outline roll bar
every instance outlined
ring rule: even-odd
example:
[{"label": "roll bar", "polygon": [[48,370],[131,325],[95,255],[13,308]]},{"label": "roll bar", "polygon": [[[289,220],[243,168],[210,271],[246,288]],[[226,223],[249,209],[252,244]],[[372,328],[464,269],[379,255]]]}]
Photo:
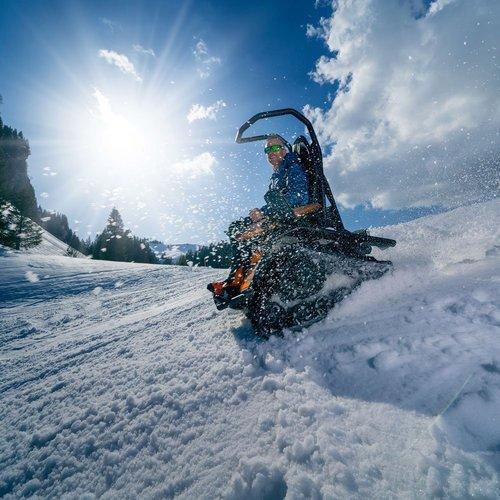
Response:
[{"label": "roll bar", "polygon": [[252,125],[259,120],[281,116],[292,115],[305,125],[311,138],[311,142],[320,150],[318,139],[311,123],[303,114],[292,108],[280,109],[258,113],[245,122],[238,130],[235,141],[237,143],[244,143],[256,141],[265,140],[271,137],[281,137],[276,134],[267,134],[248,137],[243,137],[244,132]]},{"label": "roll bar", "polygon": [[[255,115],[245,122],[238,130],[235,140],[236,143],[245,143],[264,140],[273,137],[278,137],[291,149],[287,141],[279,135],[275,133],[244,137],[243,134],[256,122],[260,120],[265,119],[288,115],[293,116],[305,125],[311,140],[310,148],[311,148],[310,154],[314,164],[316,178],[319,183],[320,194],[319,199],[323,208],[324,221],[330,218],[335,228],[345,230],[332,192],[323,170],[323,160],[321,148],[316,134],[310,121],[300,112],[292,108],[283,108],[285,109],[272,110],[259,113]],[[331,213],[329,216],[326,208],[325,197],[330,202],[331,208]]]}]

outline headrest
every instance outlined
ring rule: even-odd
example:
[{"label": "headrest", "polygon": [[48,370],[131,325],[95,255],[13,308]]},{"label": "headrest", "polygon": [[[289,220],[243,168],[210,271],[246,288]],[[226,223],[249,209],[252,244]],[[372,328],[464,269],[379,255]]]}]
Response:
[{"label": "headrest", "polygon": [[300,155],[305,154],[309,154],[309,144],[307,140],[304,136],[299,136],[294,142],[292,146],[292,151],[300,156]]}]

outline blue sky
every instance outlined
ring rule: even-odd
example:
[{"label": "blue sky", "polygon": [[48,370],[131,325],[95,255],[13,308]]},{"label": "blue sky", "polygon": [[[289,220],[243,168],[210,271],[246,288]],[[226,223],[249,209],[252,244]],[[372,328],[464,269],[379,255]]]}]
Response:
[{"label": "blue sky", "polygon": [[[291,106],[301,109],[306,103],[322,104],[328,91],[311,81],[308,75],[320,53],[322,41],[305,37],[306,24],[316,22],[327,10],[315,8],[313,2],[288,3],[244,2],[16,2],[4,2],[0,24],[2,73],[1,90],[4,102],[1,111],[5,122],[23,130],[31,144],[30,173],[42,206],[66,213],[82,234],[100,229],[111,205],[116,204],[126,221],[140,234],[178,241],[204,241],[223,236],[222,231],[230,220],[255,205],[260,205],[269,172],[263,157],[256,156],[256,149],[233,144],[236,127],[255,112],[272,107]],[[77,115],[92,109],[96,89],[108,100],[115,113],[126,115],[130,106],[137,108],[133,120],[141,110],[160,104],[163,115],[148,125],[157,129],[158,140],[167,139],[168,157],[151,172],[147,159],[125,168],[113,168],[112,177],[100,176],[110,158],[99,164],[99,143],[80,132]],[[182,199],[168,195],[166,203],[157,203],[158,191],[148,189],[166,183],[164,193],[173,189],[171,163],[191,159],[208,152],[217,162],[210,174],[183,179]],[[186,118],[193,105],[209,106],[222,101],[216,120],[200,119],[189,123]],[[127,56],[141,82],[98,55],[103,50]],[[140,193],[134,192],[136,177],[129,178],[127,168],[150,175]],[[111,192],[120,187],[127,193],[116,196]],[[97,168],[89,168],[88,162],[98,162]],[[144,52],[134,51],[134,45],[143,47]],[[160,224],[157,216],[167,213]],[[112,149],[102,156],[114,156]],[[179,182],[176,178],[175,189],[178,195]]]},{"label": "blue sky", "polygon": [[[224,237],[223,231],[230,221],[262,203],[270,171],[262,152],[262,145],[236,145],[233,140],[237,127],[257,111],[281,107],[310,108],[328,111],[337,88],[334,78],[321,85],[311,78],[319,58],[329,52],[321,36],[306,36],[307,24],[317,26],[321,17],[332,16],[332,7],[312,1],[240,2],[213,1],[179,2],[9,1],[3,0],[0,21],[0,93],[4,96],[0,112],[6,123],[23,131],[30,141],[32,153],[28,167],[41,205],[65,213],[81,236],[100,231],[112,205],[118,207],[126,223],[140,236],[155,237],[170,242],[205,242]],[[369,209],[347,203],[343,213],[349,228],[355,228],[407,219],[428,211],[437,201],[431,199],[407,211],[404,206],[379,206]],[[290,119],[275,123],[273,130],[289,136],[302,132]],[[332,141],[325,141],[327,154],[332,151]],[[326,171],[331,180],[335,171]]]}]

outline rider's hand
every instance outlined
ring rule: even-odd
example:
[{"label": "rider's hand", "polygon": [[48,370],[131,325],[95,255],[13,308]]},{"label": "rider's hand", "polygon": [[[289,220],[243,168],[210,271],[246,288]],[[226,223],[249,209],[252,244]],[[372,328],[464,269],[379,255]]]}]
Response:
[{"label": "rider's hand", "polygon": [[254,208],[249,212],[249,216],[253,222],[257,222],[261,221],[264,217],[264,216],[263,212],[259,209],[258,208]]}]

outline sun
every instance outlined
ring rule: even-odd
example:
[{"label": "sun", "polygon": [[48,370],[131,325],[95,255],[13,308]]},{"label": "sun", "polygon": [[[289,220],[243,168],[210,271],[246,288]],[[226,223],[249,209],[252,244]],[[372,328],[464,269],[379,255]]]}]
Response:
[{"label": "sun", "polygon": [[159,159],[162,155],[162,141],[159,130],[164,127],[164,123],[153,113],[143,110],[139,113],[134,104],[128,103],[124,104],[120,110],[113,109],[108,98],[99,89],[94,89],[93,97],[96,101],[96,107],[91,110],[92,122],[92,131],[93,137],[89,145],[101,158],[100,164],[105,162],[109,168],[119,167],[122,172],[128,168],[136,167],[153,157]]}]

